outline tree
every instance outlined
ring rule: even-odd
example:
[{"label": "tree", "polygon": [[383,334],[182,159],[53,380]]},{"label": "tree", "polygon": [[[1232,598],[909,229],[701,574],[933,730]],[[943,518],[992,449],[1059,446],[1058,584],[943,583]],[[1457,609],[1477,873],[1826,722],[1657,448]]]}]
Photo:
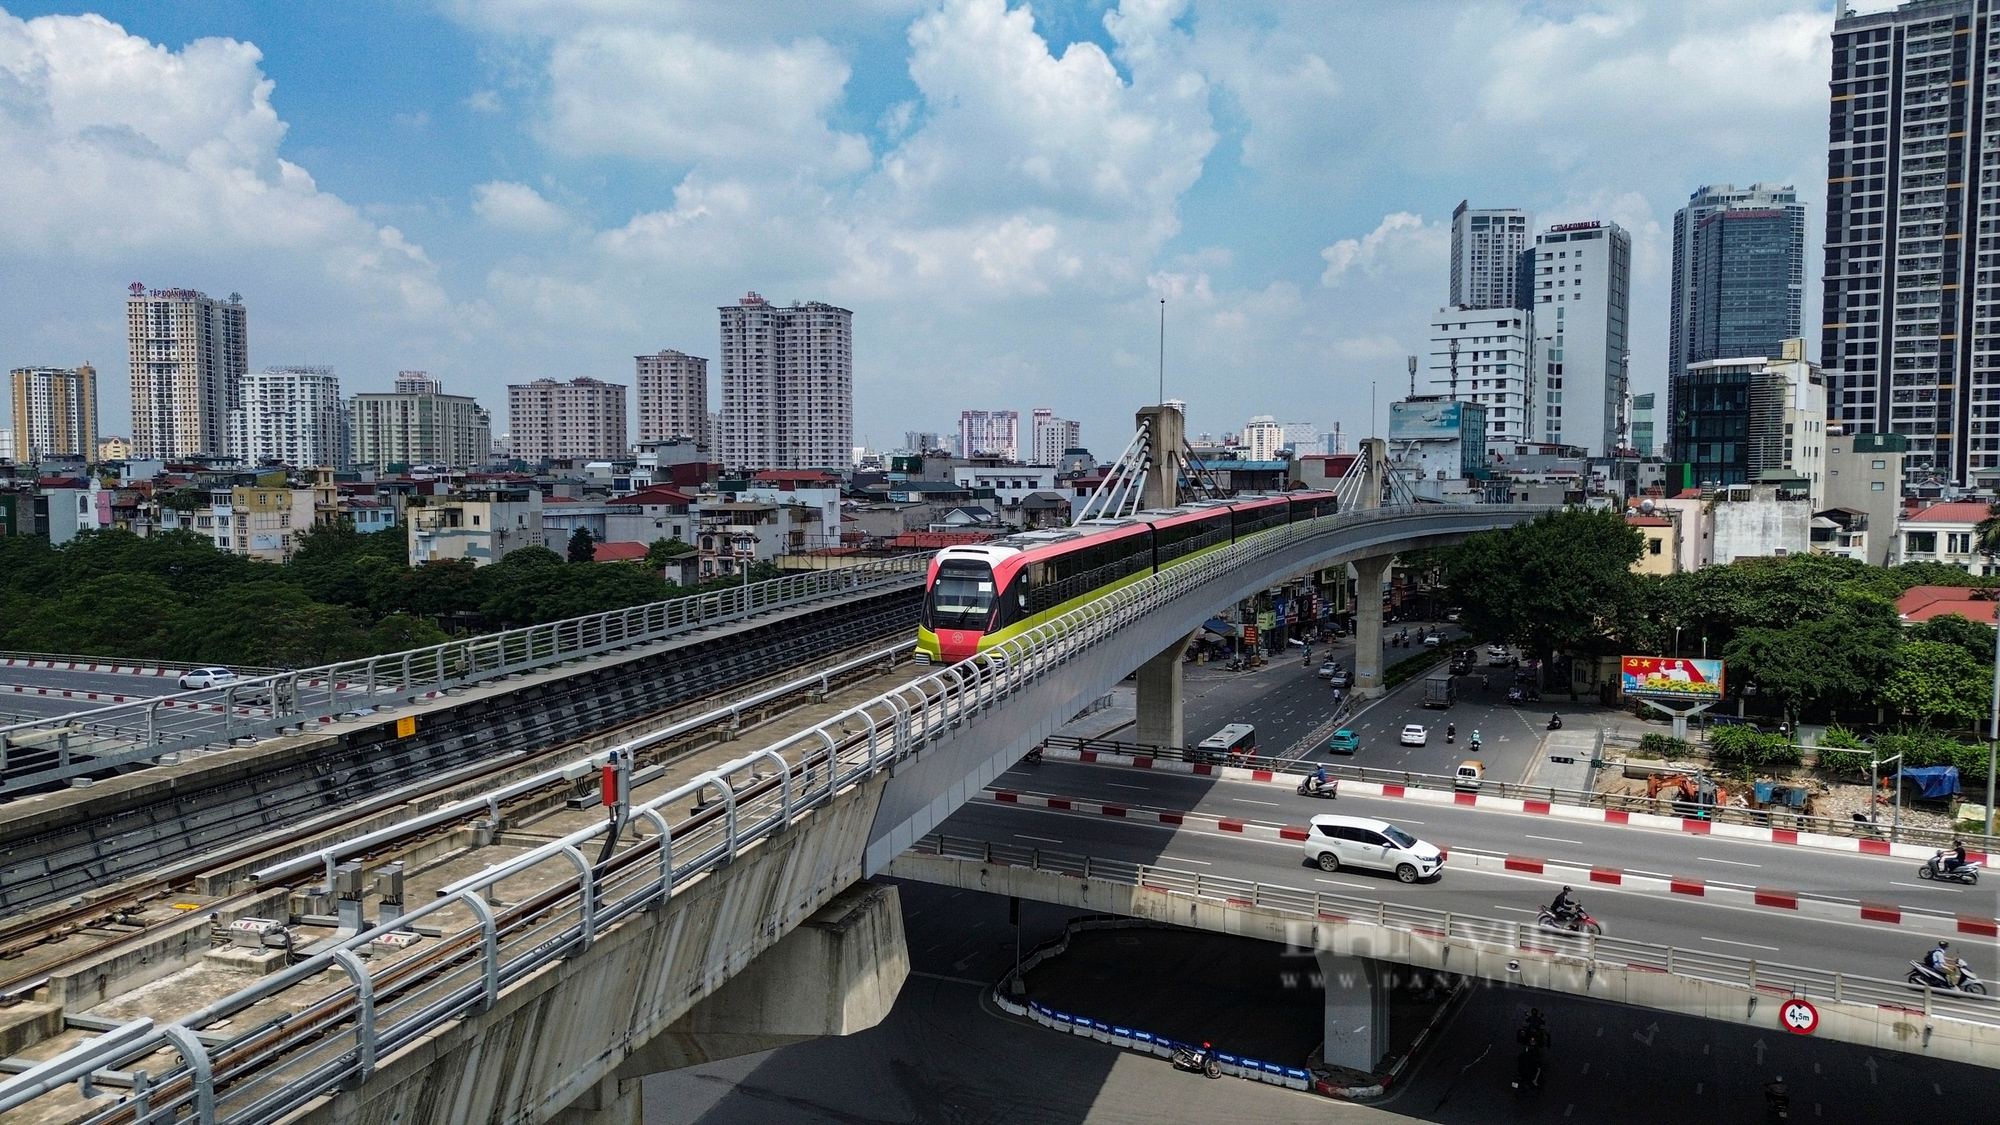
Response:
[{"label": "tree", "polygon": [[1466,624],[1474,636],[1517,641],[1545,657],[1561,650],[1593,650],[1609,646],[1611,625],[1637,600],[1640,592],[1630,568],[1643,549],[1643,536],[1616,512],[1573,509],[1542,515],[1530,523],[1470,538],[1444,557],[1444,578],[1463,604]]},{"label": "tree", "polygon": [[1975,528],[1977,550],[1988,555],[2000,554],[2000,503],[1989,504],[1987,517],[1979,522]]},{"label": "tree", "polygon": [[1863,591],[1841,591],[1822,615],[1779,626],[1759,625],[1738,631],[1721,652],[1737,682],[1754,682],[1759,692],[1778,701],[1792,719],[1807,710],[1824,706],[1855,705],[1871,701],[1873,688],[1888,673],[1901,640],[1895,606],[1885,598]]},{"label": "tree", "polygon": [[594,561],[595,542],[590,532],[586,527],[579,525],[574,531],[567,544],[567,561],[571,563],[586,563]]},{"label": "tree", "polygon": [[645,561],[647,566],[656,569],[663,567],[672,559],[696,551],[693,546],[676,538],[660,538],[653,541],[649,546]]},{"label": "tree", "polygon": [[1987,716],[1992,698],[1991,667],[1972,657],[1957,644],[1932,640],[1913,640],[1902,646],[1880,694],[1883,702],[1924,722],[1935,722],[1949,729],[1962,729]]},{"label": "tree", "polygon": [[1958,614],[1944,614],[1910,628],[1907,634],[1911,641],[1933,641],[1953,645],[1963,650],[1976,662],[1984,666],[1991,665],[1995,655],[1994,630],[1990,627],[1970,620]]}]

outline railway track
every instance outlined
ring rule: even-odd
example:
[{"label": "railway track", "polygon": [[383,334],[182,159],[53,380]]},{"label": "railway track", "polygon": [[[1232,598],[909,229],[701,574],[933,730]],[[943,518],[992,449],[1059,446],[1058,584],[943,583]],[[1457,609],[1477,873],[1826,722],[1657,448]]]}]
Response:
[{"label": "railway track", "polygon": [[[827,665],[832,672],[790,670],[766,681],[774,686],[705,699],[546,750],[513,752],[408,784],[299,824],[204,851],[139,879],[125,881],[87,902],[67,905],[0,922],[0,1009],[31,997],[68,968],[154,943],[169,926],[205,926],[210,915],[227,915],[269,897],[271,890],[310,881],[302,878],[274,879],[215,895],[201,892],[203,882],[342,843],[385,815],[418,813],[469,799],[495,785],[535,776],[662,727],[687,727],[640,752],[637,766],[671,766],[709,748],[717,730],[736,720],[726,709],[752,699],[765,722],[801,705],[801,697],[851,687],[909,665],[897,661],[908,645],[875,643],[851,650]],[[507,822],[559,804],[580,786],[577,780],[555,776],[498,802],[499,813]],[[459,826],[452,821],[410,833],[351,856],[367,861],[407,850]],[[28,957],[39,948],[91,933],[106,935],[103,941],[54,960]],[[177,910],[175,901],[195,899],[193,911]],[[11,971],[6,966],[25,960],[30,965]]]}]

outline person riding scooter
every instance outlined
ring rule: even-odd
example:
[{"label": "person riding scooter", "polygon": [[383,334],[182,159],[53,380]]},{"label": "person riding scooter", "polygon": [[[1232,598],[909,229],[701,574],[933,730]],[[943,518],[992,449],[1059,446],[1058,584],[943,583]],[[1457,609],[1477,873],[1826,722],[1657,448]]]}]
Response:
[{"label": "person riding scooter", "polygon": [[1941,853],[1940,870],[1947,872],[1953,872],[1963,867],[1968,861],[1967,850],[1963,841],[1955,838],[1949,854]]},{"label": "person riding scooter", "polygon": [[1472,748],[1476,749],[1480,747],[1481,743],[1481,739],[1480,732],[1475,728],[1470,735],[1469,743]]},{"label": "person riding scooter", "polygon": [[1450,743],[1455,739],[1455,724],[1448,723],[1446,733],[1447,742]]},{"label": "person riding scooter", "polygon": [[1946,981],[1948,986],[1954,989],[1958,987],[1958,959],[1949,953],[1949,942],[1941,939],[1934,949],[1930,951],[1925,960],[1926,965]]},{"label": "person riding scooter", "polygon": [[1550,730],[1561,729],[1562,723],[1559,714],[1552,713],[1548,726]]},{"label": "person riding scooter", "polygon": [[1323,765],[1315,770],[1313,774],[1309,776],[1308,783],[1311,792],[1318,793],[1326,787],[1328,779],[1327,772]]}]

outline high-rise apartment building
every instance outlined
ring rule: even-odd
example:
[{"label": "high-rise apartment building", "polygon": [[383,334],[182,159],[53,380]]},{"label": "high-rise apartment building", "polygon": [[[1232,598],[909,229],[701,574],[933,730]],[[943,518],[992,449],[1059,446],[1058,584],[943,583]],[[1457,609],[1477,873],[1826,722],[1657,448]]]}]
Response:
[{"label": "high-rise apartment building", "polygon": [[1631,437],[1631,447],[1642,459],[1654,456],[1656,393],[1645,393],[1632,396]]},{"label": "high-rise apartment building", "polygon": [[1453,212],[1450,277],[1450,305],[1468,309],[1518,308],[1521,289],[1519,272],[1523,265],[1523,251],[1530,247],[1531,215],[1519,209],[1471,209],[1463,200]]},{"label": "high-rise apartment building", "polygon": [[239,294],[219,301],[191,289],[148,289],[134,282],[127,302],[131,403],[135,454],[143,459],[227,454],[229,412],[240,405],[240,384],[248,369],[246,310]]},{"label": "high-rise apartment building", "polygon": [[247,374],[242,383],[242,406],[231,412],[231,453],[250,464],[274,463],[296,468],[346,468],[343,435],[345,413],[335,372],[328,366],[284,366]]},{"label": "high-rise apartment building", "polygon": [[768,469],[842,469],[849,464],[853,446],[852,311],[819,302],[776,307],[753,291],[733,305],[720,307],[721,368],[720,459],[730,469],[745,471]]},{"label": "high-rise apartment building", "polygon": [[78,455],[88,459],[95,456],[98,438],[95,369],[87,364],[74,368],[30,367],[11,371],[12,434],[11,457],[32,463],[50,455]]},{"label": "high-rise apartment building", "polygon": [[1245,459],[1251,461],[1269,461],[1277,459],[1283,447],[1284,429],[1271,415],[1259,415],[1251,418],[1246,424],[1240,437]]},{"label": "high-rise apartment building", "polygon": [[921,431],[906,431],[901,451],[919,454],[943,447],[939,434],[935,432]]},{"label": "high-rise apartment building", "polygon": [[1631,239],[1615,222],[1586,221],[1554,225],[1536,238],[1533,321],[1542,439],[1582,448],[1594,455],[1607,455],[1628,438],[1620,432],[1629,379],[1628,329],[1630,301]]},{"label": "high-rise apartment building", "polygon": [[673,350],[663,350],[655,354],[635,356],[636,371],[638,442],[654,442],[683,438],[692,439],[699,445],[712,448],[708,422],[708,360]]},{"label": "high-rise apartment building", "polygon": [[1470,310],[1451,307],[1439,310],[1432,318],[1430,350],[1426,363],[1431,393],[1483,404],[1490,441],[1526,441],[1539,439],[1535,426],[1536,389],[1531,363],[1533,317],[1525,310],[1512,308]]},{"label": "high-rise apartment building", "polygon": [[967,410],[961,412],[958,434],[963,457],[986,456],[1017,460],[1019,449],[1019,416],[1016,410]]},{"label": "high-rise apartment building", "polygon": [[626,386],[585,377],[563,383],[547,378],[509,387],[509,434],[514,458],[532,463],[561,458],[614,458],[627,453],[629,442],[626,411]]},{"label": "high-rise apartment building", "polygon": [[441,382],[420,371],[399,371],[394,393],[356,393],[349,401],[349,429],[353,464],[386,472],[394,466],[437,465],[452,469],[470,469],[486,464],[492,453],[490,415],[470,397],[443,394]]},{"label": "high-rise apartment building", "polygon": [[1806,479],[1815,499],[1820,495],[1825,455],[1825,422],[1826,390],[1821,369],[1806,359],[1804,339],[1782,340],[1771,356],[1729,357],[1691,362],[1685,369],[1681,413],[1673,420],[1674,459],[1690,465],[1697,484],[1755,484],[1771,475]]},{"label": "high-rise apartment building", "polygon": [[1077,422],[1056,417],[1050,408],[1037,408],[1031,413],[1032,464],[1047,466],[1058,465],[1065,450],[1080,447],[1080,426]]},{"label": "high-rise apartment building", "polygon": [[1888,11],[1838,16],[1833,30],[1821,359],[1828,380],[1829,412],[1850,431],[1907,435],[1906,471],[1910,482],[1982,485],[2000,476],[2000,226],[1990,213],[2000,174],[1991,154],[2000,150],[2000,113],[1990,92],[2000,53],[1990,0],[1921,0]]}]

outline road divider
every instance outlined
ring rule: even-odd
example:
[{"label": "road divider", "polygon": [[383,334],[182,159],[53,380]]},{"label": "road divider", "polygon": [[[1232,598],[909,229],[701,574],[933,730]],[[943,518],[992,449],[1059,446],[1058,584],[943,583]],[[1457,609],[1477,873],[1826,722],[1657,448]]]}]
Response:
[{"label": "road divider", "polygon": [[[2000,921],[1983,915],[1926,910],[1779,888],[1717,881],[1703,878],[1440,845],[1449,866],[1541,877],[1545,882],[1615,886],[1632,893],[1701,898],[1719,905],[1789,911],[1802,916],[1896,927],[1928,934],[1966,934],[1991,937],[2000,932]],[[1204,813],[1172,811],[1010,790],[984,790],[977,797],[995,803],[1162,825],[1205,833],[1277,842],[1302,842],[1310,836],[1308,826],[1227,818]]]}]

